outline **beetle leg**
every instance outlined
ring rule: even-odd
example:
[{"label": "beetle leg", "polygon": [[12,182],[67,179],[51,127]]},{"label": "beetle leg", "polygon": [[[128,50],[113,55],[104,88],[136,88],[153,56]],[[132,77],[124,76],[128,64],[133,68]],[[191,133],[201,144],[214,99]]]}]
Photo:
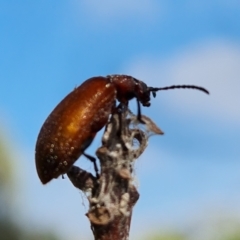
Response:
[{"label": "beetle leg", "polygon": [[123,109],[124,107],[122,103],[120,103],[117,108],[117,111],[119,119],[119,126],[117,132],[117,136],[120,137],[122,132],[122,128],[123,130],[122,125],[122,113],[124,110]]},{"label": "beetle leg", "polygon": [[123,139],[122,138],[122,133],[124,129],[123,124],[122,115],[125,110],[126,112],[126,109],[128,106],[124,104],[120,103],[117,107],[117,112],[119,120],[119,125],[117,131],[117,135],[120,139],[121,145],[122,143],[123,150],[127,151],[128,150]]},{"label": "beetle leg", "polygon": [[96,158],[90,155],[89,155],[84,152],[82,154],[93,163],[95,172],[96,172],[96,177],[99,178],[99,171],[98,166],[97,168]]},{"label": "beetle leg", "polygon": [[146,123],[142,120],[141,113],[141,108],[140,103],[137,97],[136,96],[137,106],[137,118],[140,123],[144,124]]}]

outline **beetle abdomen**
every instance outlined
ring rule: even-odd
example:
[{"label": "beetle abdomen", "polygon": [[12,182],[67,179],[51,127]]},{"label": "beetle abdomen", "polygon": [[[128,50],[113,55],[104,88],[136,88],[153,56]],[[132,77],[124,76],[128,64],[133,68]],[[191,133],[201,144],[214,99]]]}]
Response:
[{"label": "beetle abdomen", "polygon": [[111,84],[107,78],[101,77],[94,77],[86,81],[81,85],[75,89],[63,99],[51,113],[43,125],[40,131],[37,142],[35,156],[37,170],[39,177],[43,184],[45,184],[54,178],[58,177],[62,174],[66,173],[72,165],[80,156],[85,149],[90,145],[96,134],[102,127],[106,125],[109,116],[115,104],[116,94],[115,87]]}]

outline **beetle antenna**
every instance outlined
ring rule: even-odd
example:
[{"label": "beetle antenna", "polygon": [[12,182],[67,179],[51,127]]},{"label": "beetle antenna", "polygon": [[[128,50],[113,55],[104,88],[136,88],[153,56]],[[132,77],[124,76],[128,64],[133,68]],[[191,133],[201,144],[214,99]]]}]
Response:
[{"label": "beetle antenna", "polygon": [[177,89],[183,88],[183,89],[187,88],[190,89],[194,89],[205,92],[207,94],[209,94],[209,91],[202,87],[197,86],[193,85],[174,85],[166,87],[158,88],[149,87],[149,91],[152,92],[154,97],[156,96],[156,91],[164,90]]}]

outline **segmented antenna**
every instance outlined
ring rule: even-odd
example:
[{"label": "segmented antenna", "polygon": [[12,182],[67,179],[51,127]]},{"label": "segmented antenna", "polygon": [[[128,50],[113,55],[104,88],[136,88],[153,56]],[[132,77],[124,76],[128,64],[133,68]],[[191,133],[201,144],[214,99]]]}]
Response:
[{"label": "segmented antenna", "polygon": [[149,87],[149,92],[150,90],[153,94],[154,97],[156,95],[156,91],[164,90],[177,89],[181,88],[185,89],[186,88],[190,89],[194,89],[202,91],[206,93],[207,94],[209,94],[209,91],[202,87],[197,86],[193,85],[174,85],[166,87],[158,88]]}]

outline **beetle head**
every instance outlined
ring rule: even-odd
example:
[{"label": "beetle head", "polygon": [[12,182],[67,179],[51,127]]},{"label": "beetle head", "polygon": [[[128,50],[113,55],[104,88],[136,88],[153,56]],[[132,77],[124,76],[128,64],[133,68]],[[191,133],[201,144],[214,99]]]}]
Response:
[{"label": "beetle head", "polygon": [[[149,87],[143,82],[139,80],[135,79],[134,80],[136,85],[135,89],[136,93],[134,94],[136,94],[136,98],[137,98],[139,102],[141,102],[142,105],[148,107],[151,105],[150,100],[151,100],[150,95],[151,91]],[[156,94],[152,95],[155,97]]]}]

